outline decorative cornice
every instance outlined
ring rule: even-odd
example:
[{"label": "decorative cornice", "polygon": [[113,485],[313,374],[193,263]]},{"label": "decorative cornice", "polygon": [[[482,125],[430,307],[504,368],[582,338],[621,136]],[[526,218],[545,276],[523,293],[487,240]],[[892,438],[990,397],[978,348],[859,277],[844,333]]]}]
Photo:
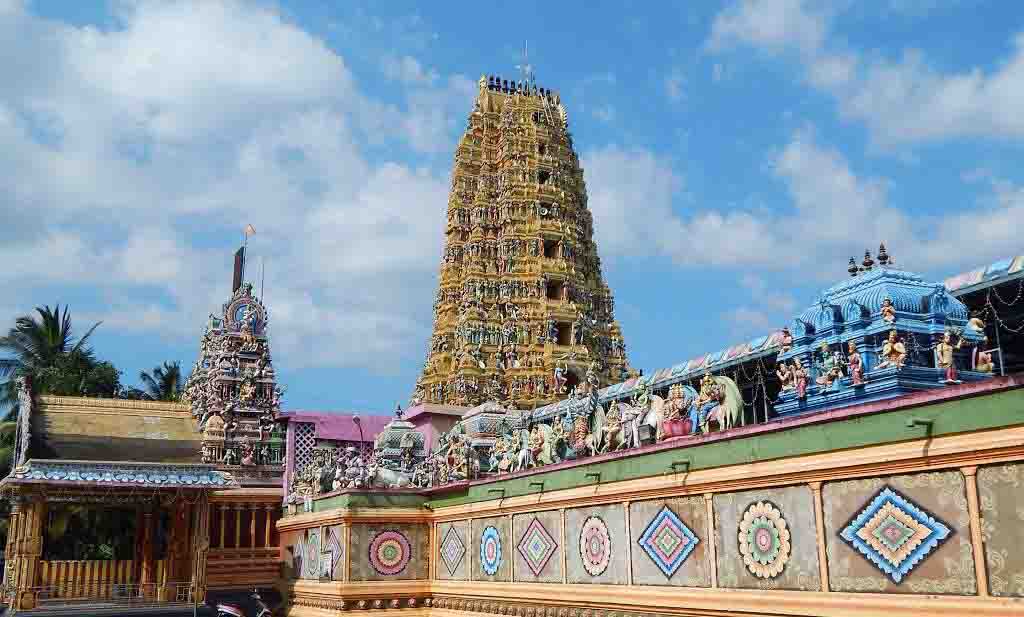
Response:
[{"label": "decorative cornice", "polygon": [[209,465],[147,463],[139,462],[113,462],[31,459],[25,465],[17,467],[3,483],[22,484],[89,485],[116,486],[134,488],[238,488],[238,484],[231,474],[217,470]]},{"label": "decorative cornice", "polygon": [[284,531],[307,528],[312,526],[348,523],[362,523],[385,522],[415,524],[430,524],[433,519],[431,511],[425,509],[393,508],[355,509],[340,508],[323,512],[297,514],[289,516],[278,521],[277,525],[278,531]]},{"label": "decorative cornice", "polygon": [[734,616],[764,615],[767,609],[771,615],[826,615],[830,617],[860,617],[864,615],[890,615],[904,617],[961,617],[968,613],[973,617],[1003,617],[1019,614],[1020,600],[954,596],[792,591],[775,591],[645,586],[641,593],[636,587],[625,585],[570,585],[533,583],[439,582],[435,583],[433,598],[434,613],[445,616],[449,610],[523,617],[628,617],[655,614],[681,616]]},{"label": "decorative cornice", "polygon": [[281,500],[281,489],[278,487],[245,487],[236,489],[220,490],[214,491],[210,493],[210,503],[264,503],[279,507]]},{"label": "decorative cornice", "polygon": [[40,411],[66,413],[94,413],[103,409],[171,412],[175,415],[191,415],[188,406],[183,403],[175,402],[149,401],[121,399],[78,397],[52,396],[38,396]]}]

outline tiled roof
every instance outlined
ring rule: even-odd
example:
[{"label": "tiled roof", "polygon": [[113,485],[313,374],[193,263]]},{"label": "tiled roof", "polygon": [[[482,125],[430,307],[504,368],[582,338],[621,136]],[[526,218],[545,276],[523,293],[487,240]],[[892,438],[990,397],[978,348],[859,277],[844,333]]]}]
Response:
[{"label": "tiled roof", "polygon": [[999,260],[987,266],[969,271],[949,278],[944,281],[946,288],[953,293],[964,293],[980,288],[989,287],[1000,283],[1007,279],[1016,278],[1024,276],[1024,255]]}]

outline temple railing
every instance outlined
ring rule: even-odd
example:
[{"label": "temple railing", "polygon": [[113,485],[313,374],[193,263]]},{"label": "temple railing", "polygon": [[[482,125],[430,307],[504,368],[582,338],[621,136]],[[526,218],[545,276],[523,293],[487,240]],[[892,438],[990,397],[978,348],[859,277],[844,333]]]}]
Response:
[{"label": "temple railing", "polygon": [[[39,581],[43,587],[53,588],[55,593],[75,593],[76,589],[99,585],[121,585],[137,583],[140,563],[132,560],[59,560],[47,561],[40,561]],[[162,577],[166,562],[161,560],[154,563],[157,577]]]},{"label": "temple railing", "polygon": [[77,583],[36,586],[28,590],[35,600],[34,606],[41,608],[49,608],[73,606],[82,607],[93,605],[114,605],[137,606],[175,604],[190,604],[194,602],[194,582],[147,583],[143,584],[108,582],[105,583]]}]

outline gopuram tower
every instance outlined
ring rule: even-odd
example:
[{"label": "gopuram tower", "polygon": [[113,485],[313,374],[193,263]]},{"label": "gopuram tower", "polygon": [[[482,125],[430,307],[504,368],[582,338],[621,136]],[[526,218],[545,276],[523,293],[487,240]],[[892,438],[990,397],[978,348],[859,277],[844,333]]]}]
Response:
[{"label": "gopuram tower", "polygon": [[530,83],[509,82],[496,77],[482,77],[466,130],[457,147],[447,210],[446,238],[434,311],[434,327],[426,362],[412,401],[470,406],[492,400],[524,410],[564,398],[579,385],[601,386],[622,380],[629,370],[620,328],[614,319],[612,294],[601,273],[583,175],[567,124],[567,114],[557,94]]}]

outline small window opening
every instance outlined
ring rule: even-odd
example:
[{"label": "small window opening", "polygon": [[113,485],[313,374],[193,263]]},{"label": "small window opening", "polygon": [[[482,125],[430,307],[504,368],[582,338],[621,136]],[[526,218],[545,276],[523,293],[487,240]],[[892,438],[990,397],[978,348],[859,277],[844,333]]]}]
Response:
[{"label": "small window opening", "polygon": [[571,334],[572,326],[570,323],[560,322],[556,324],[557,332],[557,344],[566,346],[571,345]]},{"label": "small window opening", "polygon": [[558,257],[558,241],[549,239],[544,241],[544,257],[554,259]]}]

